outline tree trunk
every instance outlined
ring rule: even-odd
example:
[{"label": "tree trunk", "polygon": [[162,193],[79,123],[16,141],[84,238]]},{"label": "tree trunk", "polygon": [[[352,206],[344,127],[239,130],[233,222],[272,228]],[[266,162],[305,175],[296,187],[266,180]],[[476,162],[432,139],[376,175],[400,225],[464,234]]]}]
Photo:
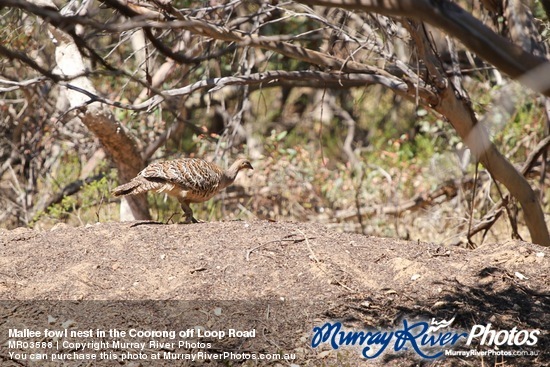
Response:
[{"label": "tree trunk", "polygon": [[[78,108],[81,113],[80,117],[85,126],[98,138],[107,153],[111,158],[118,170],[120,183],[127,182],[137,175],[145,166],[145,162],[142,158],[133,139],[125,133],[121,125],[115,118],[109,108],[98,102],[89,103],[91,98],[89,94],[96,95],[97,93],[90,80],[85,77],[78,77],[70,81],[69,85],[88,92],[86,94],[70,88],[66,89],[67,97],[71,108]],[[86,69],[81,55],[77,47],[69,37],[56,30],[54,34],[58,42],[55,55],[57,64],[62,75],[69,77],[83,74]],[[121,205],[121,220],[147,220],[151,219],[148,208],[148,204],[145,195],[125,197],[127,204]],[[125,210],[128,206],[130,210]]]},{"label": "tree trunk", "polygon": [[543,212],[537,196],[523,175],[502,155],[491,141],[485,128],[477,119],[469,101],[462,90],[461,86],[454,86],[452,81],[439,71],[438,67],[439,61],[435,55],[422,25],[410,20],[407,26],[430,73],[429,77],[438,90],[439,101],[430,107],[446,117],[462,139],[471,150],[473,155],[489,172],[494,179],[502,183],[509,190],[510,194],[518,200],[523,209],[526,223],[530,233],[532,242],[544,246],[550,246],[550,237]]}]

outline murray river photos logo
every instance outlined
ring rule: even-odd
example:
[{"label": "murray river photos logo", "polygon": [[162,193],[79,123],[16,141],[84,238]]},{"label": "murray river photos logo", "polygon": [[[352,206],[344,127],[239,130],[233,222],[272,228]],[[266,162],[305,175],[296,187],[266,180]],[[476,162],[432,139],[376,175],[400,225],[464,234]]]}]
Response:
[{"label": "murray river photos logo", "polygon": [[323,325],[314,327],[311,345],[314,349],[323,343],[329,344],[334,350],[344,347],[360,347],[363,358],[370,359],[377,358],[385,352],[392,351],[397,352],[411,350],[424,359],[435,359],[444,355],[446,349],[459,344],[469,346],[476,343],[479,345],[494,346],[508,345],[513,346],[532,346],[537,343],[540,330],[519,330],[515,327],[511,330],[493,330],[491,324],[474,326],[469,333],[462,330],[453,330],[449,328],[455,319],[437,321],[433,318],[430,322],[424,321],[410,322],[405,319],[401,320],[403,326],[388,330],[349,330],[343,327],[341,322],[327,322]]}]

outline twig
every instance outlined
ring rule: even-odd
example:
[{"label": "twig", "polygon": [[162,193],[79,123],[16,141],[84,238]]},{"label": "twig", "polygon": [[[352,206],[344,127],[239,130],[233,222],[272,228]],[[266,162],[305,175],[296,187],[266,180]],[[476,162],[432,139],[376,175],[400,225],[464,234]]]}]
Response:
[{"label": "twig", "polygon": [[311,258],[317,263],[321,262],[320,261],[317,257],[315,253],[313,251],[310,245],[308,238],[305,234],[304,232],[299,229],[297,231],[301,234],[305,240],[306,244],[306,246],[308,249],[310,253]]},{"label": "twig", "polygon": [[316,264],[319,270],[324,273],[327,277],[331,279],[331,281],[349,291],[353,293],[355,293],[355,291],[338,280],[333,278],[321,265],[321,262],[316,255],[313,250],[305,233],[299,229],[297,231],[303,236],[306,243],[307,248],[310,253],[310,257]]},{"label": "twig", "polygon": [[169,218],[165,221],[165,224],[168,224],[173,217],[177,214],[178,214],[177,212],[173,212]]},{"label": "twig", "polygon": [[348,128],[346,137],[344,143],[343,149],[348,158],[349,163],[354,167],[359,163],[359,161],[353,150],[352,146],[355,135],[356,122],[350,114],[350,113],[343,108],[332,99],[329,99],[329,104],[331,108],[340,118],[344,120]]},{"label": "twig", "polygon": [[[520,171],[525,177],[533,167],[536,162],[540,156],[546,151],[547,151],[550,145],[550,136],[547,136],[539,142],[535,148],[531,152],[528,156],[522,167]],[[543,174],[545,173],[540,173]]]},{"label": "twig", "polygon": [[[470,237],[481,231],[488,231],[500,217],[504,211],[509,199],[509,195],[505,195],[493,208],[488,214],[469,230],[469,235]],[[537,145],[531,152],[522,166],[520,171],[524,177],[528,175],[543,152],[547,151],[550,144],[550,136],[547,136],[537,144]],[[545,172],[541,172],[541,175],[545,175]],[[463,232],[460,236],[464,236]]]},{"label": "twig", "polygon": [[[441,204],[437,200],[443,196],[446,200],[450,200],[456,196],[459,189],[466,190],[470,189],[475,183],[474,178],[468,177],[459,179],[450,180],[442,184],[433,191],[419,194],[408,201],[399,205],[384,205],[369,207],[363,207],[359,209],[363,216],[370,217],[377,214],[390,215],[398,217],[407,211],[415,211],[430,206]],[[341,219],[350,219],[357,216],[357,209],[353,210],[343,210],[336,213],[336,218]],[[488,175],[483,175],[483,179],[488,179]]]},{"label": "twig", "polygon": [[[476,195],[477,186],[478,185],[474,184],[473,188],[472,197],[470,205],[469,220],[468,222],[467,237],[468,244],[474,246],[474,245],[471,239],[471,232],[473,217]],[[474,183],[478,183],[479,171],[479,162],[475,162],[475,164]]]},{"label": "twig", "polygon": [[361,204],[360,195],[363,182],[366,174],[366,169],[365,171],[364,167],[360,166],[359,168],[361,172],[360,175],[360,179],[355,190],[355,202],[357,213],[358,222],[359,222],[361,229],[361,233],[365,235],[366,229],[366,227],[363,221],[363,219],[361,213]]},{"label": "twig", "polygon": [[293,233],[276,240],[272,240],[259,245],[251,249],[247,250],[246,255],[246,260],[250,262],[250,254],[256,250],[258,249],[266,246],[273,243],[280,243],[284,241],[291,241],[295,243],[301,242],[305,240],[305,238],[292,239],[289,237],[297,236],[295,235],[297,234]]},{"label": "twig", "polygon": [[442,249],[439,247],[438,246],[435,253],[430,252],[430,250],[427,250],[428,255],[431,257],[449,257],[451,253],[451,251],[447,249],[445,249],[443,253],[438,252]]},{"label": "twig", "polygon": [[208,270],[207,269],[207,268],[203,266],[196,268],[191,270],[190,273],[193,274],[196,272],[200,272]]}]

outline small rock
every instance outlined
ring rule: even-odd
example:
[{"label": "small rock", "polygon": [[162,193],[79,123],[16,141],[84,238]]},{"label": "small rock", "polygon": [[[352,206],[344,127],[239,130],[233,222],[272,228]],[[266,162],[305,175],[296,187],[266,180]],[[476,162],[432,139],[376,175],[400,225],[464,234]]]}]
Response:
[{"label": "small rock", "polygon": [[442,301],[438,301],[437,303],[436,301],[432,307],[435,308],[441,308],[447,305],[447,302]]},{"label": "small rock", "polygon": [[517,278],[521,280],[525,280],[529,279],[529,278],[522,274],[518,272],[515,272],[514,274]]},{"label": "small rock", "polygon": [[317,359],[322,359],[327,357],[332,352],[330,351],[324,351],[322,352],[320,352],[317,356],[316,355]]},{"label": "small rock", "polygon": [[76,325],[76,322],[74,320],[70,319],[66,321],[61,324],[61,327],[65,329],[67,329],[71,327],[72,326]]}]

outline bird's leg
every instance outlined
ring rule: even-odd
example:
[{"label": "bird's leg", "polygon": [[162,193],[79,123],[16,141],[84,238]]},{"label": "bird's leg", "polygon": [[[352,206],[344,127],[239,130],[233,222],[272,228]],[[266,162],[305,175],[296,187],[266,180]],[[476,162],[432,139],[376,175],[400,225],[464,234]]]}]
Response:
[{"label": "bird's leg", "polygon": [[198,223],[198,222],[193,216],[193,212],[189,205],[189,202],[181,198],[178,198],[178,200],[184,213],[185,219],[184,223],[186,224],[191,223]]}]

